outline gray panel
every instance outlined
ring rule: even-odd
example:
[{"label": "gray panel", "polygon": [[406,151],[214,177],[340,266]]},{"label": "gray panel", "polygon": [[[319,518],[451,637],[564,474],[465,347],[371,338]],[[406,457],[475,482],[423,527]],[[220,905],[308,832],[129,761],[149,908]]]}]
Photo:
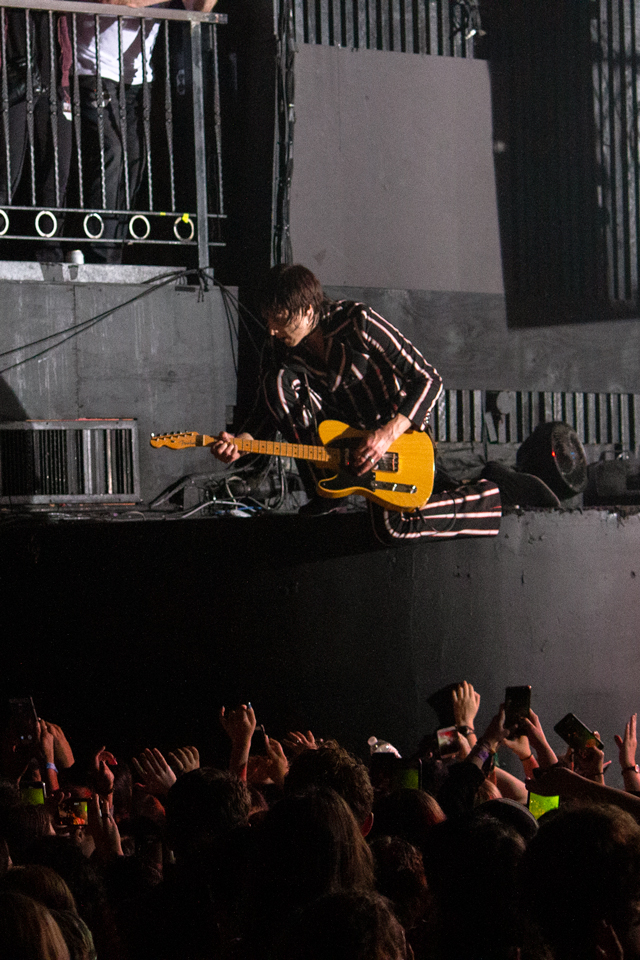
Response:
[{"label": "gray panel", "polygon": [[493,163],[489,74],[486,62],[415,56],[368,50],[350,51],[333,47],[303,45],[296,56],[296,123],[291,205],[291,226],[294,260],[312,266],[324,283],[453,291],[501,292],[502,279]]}]

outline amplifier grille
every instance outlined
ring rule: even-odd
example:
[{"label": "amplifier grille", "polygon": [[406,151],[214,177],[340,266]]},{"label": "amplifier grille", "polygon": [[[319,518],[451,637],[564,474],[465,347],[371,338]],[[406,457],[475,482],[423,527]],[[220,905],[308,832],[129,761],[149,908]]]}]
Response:
[{"label": "amplifier grille", "polygon": [[99,502],[130,502],[140,500],[138,458],[137,423],[133,420],[55,421],[50,420],[8,423],[0,424],[0,503]]}]

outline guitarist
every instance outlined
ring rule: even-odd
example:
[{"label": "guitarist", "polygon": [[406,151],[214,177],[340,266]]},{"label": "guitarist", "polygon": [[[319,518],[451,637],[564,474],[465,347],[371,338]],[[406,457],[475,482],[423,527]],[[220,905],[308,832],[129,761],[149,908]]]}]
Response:
[{"label": "guitarist", "polygon": [[[280,265],[271,270],[261,292],[260,307],[270,337],[264,349],[256,407],[239,438],[271,439],[278,429],[290,443],[318,444],[317,424],[326,419],[338,419],[367,432],[356,449],[351,469],[359,476],[373,469],[392,443],[409,429],[426,430],[430,413],[442,389],[441,377],[415,346],[387,321],[364,304],[350,301],[327,301],[317,278],[303,265]],[[460,535],[496,535],[501,513],[499,489],[485,479],[447,493],[436,474],[436,492],[424,508],[405,513],[386,510],[370,502],[375,534],[385,543],[418,538],[440,539]],[[241,455],[231,434],[223,432],[211,451],[222,463],[231,464]],[[340,501],[314,495],[299,511],[310,517],[339,509]]]}]

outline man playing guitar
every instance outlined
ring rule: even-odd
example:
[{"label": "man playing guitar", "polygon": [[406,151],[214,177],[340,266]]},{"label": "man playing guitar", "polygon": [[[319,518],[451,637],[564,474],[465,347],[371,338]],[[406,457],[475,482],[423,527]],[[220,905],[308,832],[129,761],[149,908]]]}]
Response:
[{"label": "man playing guitar", "polygon": [[[289,444],[318,444],[318,423],[334,418],[362,431],[350,455],[349,472],[361,480],[373,473],[394,443],[409,431],[425,431],[430,414],[442,389],[442,379],[417,348],[390,323],[364,304],[351,301],[328,301],[314,274],[302,265],[281,265],[270,270],[259,303],[270,336],[264,351],[255,410],[237,437],[225,432],[211,445],[213,455],[228,465],[242,455],[235,441],[272,438],[278,429]],[[375,534],[385,543],[417,538],[440,539],[463,535],[493,536],[498,532],[501,513],[500,494],[496,485],[484,479],[444,492],[436,474],[436,492],[424,506],[409,511],[389,510],[370,502]],[[299,511],[310,517],[333,511],[340,501],[314,495]],[[310,489],[304,463],[300,472]]]}]

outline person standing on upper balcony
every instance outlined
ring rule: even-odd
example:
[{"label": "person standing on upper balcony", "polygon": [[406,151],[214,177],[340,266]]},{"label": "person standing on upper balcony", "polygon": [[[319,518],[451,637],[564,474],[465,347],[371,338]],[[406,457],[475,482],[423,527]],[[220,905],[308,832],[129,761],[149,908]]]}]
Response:
[{"label": "person standing on upper balcony", "polygon": [[[84,252],[87,262],[121,263],[128,216],[101,211],[134,210],[138,199],[144,202],[143,184],[150,141],[150,88],[153,78],[151,58],[159,29],[159,22],[148,19],[101,17],[98,37],[94,16],[77,14],[77,53],[75,69],[79,77],[81,107],[83,203],[85,209],[99,211],[99,217],[92,217],[88,224],[91,235],[104,242],[89,243]],[[206,13],[212,10],[218,0],[183,0],[184,9]],[[148,0],[133,0],[125,5],[133,8],[160,5]],[[125,125],[121,123],[120,80],[124,82]]]}]

